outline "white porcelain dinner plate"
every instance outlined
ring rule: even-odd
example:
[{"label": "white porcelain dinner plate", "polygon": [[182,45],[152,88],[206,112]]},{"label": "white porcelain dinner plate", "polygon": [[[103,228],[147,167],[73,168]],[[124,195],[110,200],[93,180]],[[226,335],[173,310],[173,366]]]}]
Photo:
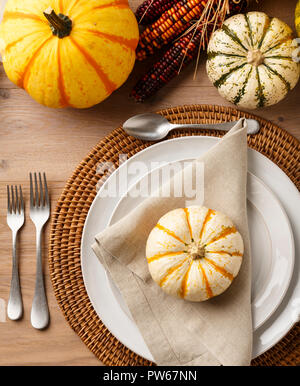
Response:
[{"label": "white porcelain dinner plate", "polygon": [[[299,236],[300,224],[295,208],[300,208],[300,198],[298,190],[284,173],[276,165],[256,151],[248,149],[248,211],[253,265],[252,276],[252,303],[254,336],[253,357],[260,355],[282,338],[299,318],[300,300],[299,263],[294,266],[294,246],[293,233]],[[153,145],[132,157],[118,168],[105,183],[98,193],[89,211],[82,236],[81,253],[82,272],[87,292],[98,315],[111,332],[124,344],[138,354],[150,360],[153,359],[118,290],[107,276],[105,271],[91,249],[95,234],[101,231],[111,222],[116,221],[136,206],[144,197],[134,198],[127,192],[135,188],[137,182],[147,177],[144,168],[129,172],[135,161],[142,161],[150,170],[154,162],[172,162],[180,160],[193,159],[198,157],[219,141],[218,137],[199,137],[178,138]],[[119,194],[114,197],[106,197],[104,193],[108,183],[119,181]],[[299,251],[299,238],[295,237],[296,250]],[[128,177],[128,184],[121,177],[125,172]],[[289,222],[288,215],[292,223],[293,231]],[[284,209],[278,198],[284,204]]]}]

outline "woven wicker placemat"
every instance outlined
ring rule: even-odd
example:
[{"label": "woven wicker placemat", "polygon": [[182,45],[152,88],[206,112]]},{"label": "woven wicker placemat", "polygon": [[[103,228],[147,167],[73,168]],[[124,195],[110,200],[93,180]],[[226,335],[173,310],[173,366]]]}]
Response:
[{"label": "woven wicker placemat", "polygon": [[[121,128],[117,128],[99,142],[78,166],[68,181],[58,202],[52,217],[52,222],[50,235],[49,260],[50,273],[55,295],[59,305],[68,323],[92,352],[106,365],[151,365],[152,363],[132,352],[114,337],[98,317],[88,297],[82,277],[80,252],[81,238],[85,220],[90,207],[96,194],[96,185],[102,184],[107,178],[109,173],[102,176],[96,173],[97,165],[101,162],[111,161],[118,167],[119,154],[126,154],[130,157],[150,145],[127,135]],[[172,108],[158,112],[174,123],[215,123],[225,121],[236,120],[243,116],[256,119],[260,122],[261,128],[259,133],[248,137],[248,145],[266,156],[279,166],[290,178],[300,191],[300,143],[292,136],[274,124],[251,114],[245,113],[229,107],[206,105],[191,105]],[[281,341],[268,351],[252,361],[252,365],[300,365],[300,324],[298,323]],[[196,130],[187,129],[183,131],[174,131],[166,139],[190,135],[204,135],[220,136],[224,134],[218,131]]]}]

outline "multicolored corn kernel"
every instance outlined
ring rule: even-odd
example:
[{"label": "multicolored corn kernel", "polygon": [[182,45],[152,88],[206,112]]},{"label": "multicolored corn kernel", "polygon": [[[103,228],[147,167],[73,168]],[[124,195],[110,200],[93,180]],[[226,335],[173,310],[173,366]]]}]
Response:
[{"label": "multicolored corn kernel", "polygon": [[160,16],[178,2],[178,0],[145,0],[137,9],[135,13],[137,20],[139,24],[144,25],[150,24],[157,20]]}]

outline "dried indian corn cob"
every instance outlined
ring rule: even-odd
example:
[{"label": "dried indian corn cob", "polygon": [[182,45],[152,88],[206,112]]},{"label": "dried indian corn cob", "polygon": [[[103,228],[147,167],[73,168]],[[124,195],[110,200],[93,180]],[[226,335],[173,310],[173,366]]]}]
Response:
[{"label": "dried indian corn cob", "polygon": [[171,42],[179,35],[189,27],[191,20],[197,20],[201,15],[206,5],[209,0],[180,0],[171,8],[162,14],[160,18],[152,24],[146,28],[140,36],[139,43],[136,52],[136,56],[138,60],[143,60],[152,54],[153,54],[155,49],[158,49]]},{"label": "dried indian corn cob", "polygon": [[178,74],[179,70],[185,67],[197,56],[202,34],[202,32],[200,29],[190,32],[176,41],[174,44],[162,57],[137,83],[130,94],[138,102],[142,102],[157,91]]},{"label": "dried indian corn cob", "polygon": [[[142,102],[155,93],[173,78],[194,59],[198,56],[200,47],[205,48],[210,35],[216,27],[213,23],[208,23],[205,28],[200,26],[181,37],[171,46],[157,63],[153,65],[151,69],[139,80],[131,92],[131,96],[138,102]],[[228,0],[228,16],[245,11],[247,4],[247,0]],[[222,19],[218,18],[217,22],[217,27],[222,24]]]},{"label": "dried indian corn cob", "polygon": [[166,11],[171,8],[174,4],[178,2],[178,0],[145,0],[137,9],[135,13],[138,22],[142,25],[146,25],[152,23],[156,20]]}]

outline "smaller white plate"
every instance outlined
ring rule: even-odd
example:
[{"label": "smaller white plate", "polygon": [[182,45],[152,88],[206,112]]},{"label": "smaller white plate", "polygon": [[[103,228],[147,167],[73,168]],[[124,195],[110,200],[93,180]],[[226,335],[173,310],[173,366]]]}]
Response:
[{"label": "smaller white plate", "polygon": [[[259,328],[272,314],[278,307],[288,288],[293,270],[294,262],[294,242],[290,225],[286,214],[281,205],[269,188],[259,179],[252,174],[248,173],[247,193],[248,203],[248,218],[251,243],[252,257],[252,306],[253,328],[255,330]],[[110,226],[126,215],[138,205],[147,197],[147,192],[140,194],[137,198],[133,192],[138,184],[139,189],[148,188],[147,180],[150,181],[152,170],[130,187],[128,191],[120,200],[116,206],[109,221]],[[110,278],[107,276],[111,287],[122,310],[126,310],[127,316],[131,316],[122,297]],[[168,163],[159,169],[168,168]],[[185,162],[192,160],[186,159],[180,161]],[[158,187],[153,187],[154,191]]]}]

